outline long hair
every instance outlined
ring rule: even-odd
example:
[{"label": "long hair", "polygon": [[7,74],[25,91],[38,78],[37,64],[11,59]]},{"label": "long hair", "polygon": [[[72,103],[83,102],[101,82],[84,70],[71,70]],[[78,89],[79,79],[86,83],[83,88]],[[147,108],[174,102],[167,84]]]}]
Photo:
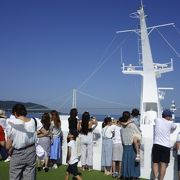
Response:
[{"label": "long hair", "polygon": [[60,123],[61,123],[60,119],[59,114],[56,110],[52,110],[54,111],[51,111],[51,119],[52,121],[53,119],[54,125],[56,128],[60,128]]},{"label": "long hair", "polygon": [[70,111],[70,118],[74,119],[74,117],[75,119],[78,113],[77,109],[76,108],[72,108]]},{"label": "long hair", "polygon": [[43,126],[46,130],[49,130],[51,124],[50,120],[50,116],[49,113],[44,113],[41,118],[41,122]]},{"label": "long hair", "polygon": [[88,134],[88,130],[89,124],[90,116],[89,112],[84,112],[82,115],[81,131],[82,134],[87,135]]}]

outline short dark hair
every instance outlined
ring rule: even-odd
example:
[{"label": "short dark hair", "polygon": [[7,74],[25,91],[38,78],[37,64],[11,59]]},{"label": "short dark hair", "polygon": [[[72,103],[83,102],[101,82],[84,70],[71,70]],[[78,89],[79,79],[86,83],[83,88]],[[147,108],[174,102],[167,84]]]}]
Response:
[{"label": "short dark hair", "polygon": [[103,124],[104,128],[108,123],[112,122],[112,121],[111,117],[107,116],[108,117],[105,117]]},{"label": "short dark hair", "polygon": [[19,103],[15,105],[14,105],[12,109],[12,111],[14,114],[15,112],[17,116],[26,116],[27,115],[27,111],[24,105]]},{"label": "short dark hair", "polygon": [[170,117],[172,118],[172,114],[173,114],[171,110],[170,109],[166,109],[162,112],[162,116],[163,118]]},{"label": "short dark hair", "polygon": [[125,111],[122,113],[122,117],[121,122],[127,122],[128,120],[129,118],[130,120],[131,115],[129,111]]},{"label": "short dark hair", "polygon": [[76,141],[76,136],[77,138],[79,134],[77,130],[70,130],[69,134],[70,132],[71,136],[72,134],[74,138]]},{"label": "short dark hair", "polygon": [[140,114],[139,110],[135,108],[133,109],[132,110],[131,115],[134,117],[141,115]]}]

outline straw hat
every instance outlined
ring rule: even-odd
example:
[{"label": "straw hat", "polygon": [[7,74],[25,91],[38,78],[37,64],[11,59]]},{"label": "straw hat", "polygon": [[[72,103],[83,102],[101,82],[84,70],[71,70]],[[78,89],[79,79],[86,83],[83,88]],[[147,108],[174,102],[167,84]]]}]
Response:
[{"label": "straw hat", "polygon": [[0,109],[0,117],[5,118],[6,118],[5,111]]}]

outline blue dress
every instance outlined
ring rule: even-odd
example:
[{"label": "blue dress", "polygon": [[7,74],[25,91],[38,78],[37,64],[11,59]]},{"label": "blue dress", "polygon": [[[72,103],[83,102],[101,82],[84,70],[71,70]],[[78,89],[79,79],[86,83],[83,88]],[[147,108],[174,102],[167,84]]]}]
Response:
[{"label": "blue dress", "polygon": [[136,155],[135,150],[133,146],[134,145],[125,145],[123,146],[123,150],[122,167],[122,175],[124,178],[128,178],[133,177],[135,178],[140,176],[140,164],[139,162],[135,162]]},{"label": "blue dress", "polygon": [[61,144],[62,146],[61,141],[61,128],[59,128],[53,127],[52,129],[53,137],[53,141],[51,145],[50,152],[50,159],[56,160],[60,160],[61,158]]},{"label": "blue dress", "polygon": [[61,156],[61,141],[60,137],[53,137],[53,143],[51,145],[50,155],[50,159],[59,160],[60,160]]}]

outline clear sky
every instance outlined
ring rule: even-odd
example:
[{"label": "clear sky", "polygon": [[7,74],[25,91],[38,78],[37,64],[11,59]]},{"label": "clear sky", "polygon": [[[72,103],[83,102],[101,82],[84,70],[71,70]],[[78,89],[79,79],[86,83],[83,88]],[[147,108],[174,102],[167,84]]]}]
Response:
[{"label": "clear sky", "polygon": [[[121,71],[121,48],[123,62],[129,64],[138,65],[137,38],[136,34],[116,34],[117,30],[134,29],[138,27],[138,20],[130,18],[129,14],[134,12],[140,7],[140,0],[15,0],[1,0],[0,3],[0,88],[0,100],[12,100],[38,103],[63,112],[69,112],[72,102],[72,92],[73,88],[78,89],[77,96],[77,106],[80,112],[85,110],[95,113],[116,114],[120,113],[123,108],[139,107],[141,83],[141,78],[137,76],[124,75]],[[162,103],[165,107],[169,107],[172,99],[175,99],[177,107],[180,107],[180,88],[179,84],[180,72],[180,59],[179,55],[180,51],[180,19],[179,10],[180,4],[179,0],[167,0],[163,1],[151,0],[143,0],[145,12],[148,16],[147,21],[148,26],[174,22],[177,28],[169,27],[160,28],[159,30],[168,41],[175,49],[176,54],[168,45],[159,34],[157,30],[153,31],[150,36],[153,57],[155,62],[164,63],[169,62],[172,57],[174,60],[174,67],[175,71],[163,75],[158,81],[158,85],[164,87],[174,87],[175,89],[166,93],[166,98]]]}]

